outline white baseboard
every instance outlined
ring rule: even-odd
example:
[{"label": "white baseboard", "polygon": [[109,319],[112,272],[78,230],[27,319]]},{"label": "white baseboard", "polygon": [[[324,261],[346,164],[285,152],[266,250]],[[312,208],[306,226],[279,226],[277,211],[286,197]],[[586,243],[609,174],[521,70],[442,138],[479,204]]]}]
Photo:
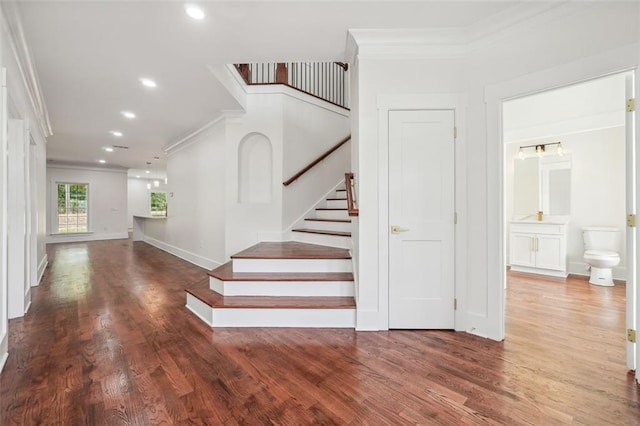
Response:
[{"label": "white baseboard", "polygon": [[182,249],[162,241],[146,236],[145,235],[143,241],[153,246],[198,266],[210,270],[216,268],[222,264],[222,263],[212,260],[191,252]]},{"label": "white baseboard", "polygon": [[5,333],[5,334],[0,341],[0,371],[1,373],[3,369],[8,357],[8,333]]},{"label": "white baseboard", "polygon": [[41,260],[38,266],[37,273],[38,277],[36,285],[39,285],[42,279],[47,266],[48,266],[48,257],[46,253]]},{"label": "white baseboard", "polygon": [[357,314],[356,321],[356,331],[373,331],[388,330],[388,327],[380,327],[380,312],[377,310],[369,310],[357,309],[356,314]]},{"label": "white baseboard", "polygon": [[46,240],[47,243],[59,243],[78,242],[97,241],[101,240],[124,239],[128,239],[128,232],[122,232],[124,233],[105,234],[101,234],[87,233],[75,235],[62,235],[64,234],[49,235]]},{"label": "white baseboard", "polygon": [[29,289],[26,293],[24,299],[24,304],[25,308],[24,313],[26,314],[28,311],[31,305],[31,288],[29,288]]},{"label": "white baseboard", "polygon": [[487,317],[484,315],[475,313],[467,312],[466,315],[466,326],[464,331],[470,334],[485,338],[490,338],[489,336],[487,324]]}]

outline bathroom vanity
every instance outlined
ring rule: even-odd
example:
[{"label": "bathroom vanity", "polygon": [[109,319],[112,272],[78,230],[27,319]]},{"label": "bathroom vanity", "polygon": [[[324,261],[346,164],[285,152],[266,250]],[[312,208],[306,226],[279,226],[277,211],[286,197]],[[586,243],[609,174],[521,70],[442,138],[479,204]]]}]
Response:
[{"label": "bathroom vanity", "polygon": [[567,220],[540,220],[515,220],[510,222],[509,250],[511,271],[516,271],[534,273],[566,278],[567,274],[566,249],[567,229]]}]

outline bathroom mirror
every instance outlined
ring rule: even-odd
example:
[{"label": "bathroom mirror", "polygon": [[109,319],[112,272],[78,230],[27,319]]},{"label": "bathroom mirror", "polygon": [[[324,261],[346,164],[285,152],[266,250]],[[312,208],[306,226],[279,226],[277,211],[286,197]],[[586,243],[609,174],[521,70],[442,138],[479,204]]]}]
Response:
[{"label": "bathroom mirror", "polygon": [[538,211],[542,211],[546,214],[566,216],[570,215],[571,181],[571,162],[569,156],[555,156],[533,157],[522,159],[514,158],[514,215],[533,215]]}]

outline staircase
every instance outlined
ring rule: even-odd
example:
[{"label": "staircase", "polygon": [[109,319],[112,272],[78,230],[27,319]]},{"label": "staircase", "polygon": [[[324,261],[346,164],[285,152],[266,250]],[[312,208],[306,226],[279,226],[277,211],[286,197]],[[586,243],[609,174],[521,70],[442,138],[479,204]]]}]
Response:
[{"label": "staircase", "polygon": [[209,285],[186,289],[186,307],[211,327],[307,327],[330,328],[355,328],[356,308],[351,256],[349,252],[351,222],[347,213],[345,189],[338,189],[307,218],[292,230],[293,241],[281,242],[263,242],[231,256],[231,261],[209,272]]}]

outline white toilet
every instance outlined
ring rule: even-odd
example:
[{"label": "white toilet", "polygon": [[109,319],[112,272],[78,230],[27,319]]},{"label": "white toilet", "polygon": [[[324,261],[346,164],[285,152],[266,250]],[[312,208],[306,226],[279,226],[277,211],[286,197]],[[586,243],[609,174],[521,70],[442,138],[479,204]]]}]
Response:
[{"label": "white toilet", "polygon": [[620,263],[620,258],[619,254],[621,239],[620,230],[616,228],[606,227],[585,227],[583,230],[583,238],[585,246],[584,260],[590,267],[591,272],[589,283],[602,286],[613,286],[612,269]]}]

